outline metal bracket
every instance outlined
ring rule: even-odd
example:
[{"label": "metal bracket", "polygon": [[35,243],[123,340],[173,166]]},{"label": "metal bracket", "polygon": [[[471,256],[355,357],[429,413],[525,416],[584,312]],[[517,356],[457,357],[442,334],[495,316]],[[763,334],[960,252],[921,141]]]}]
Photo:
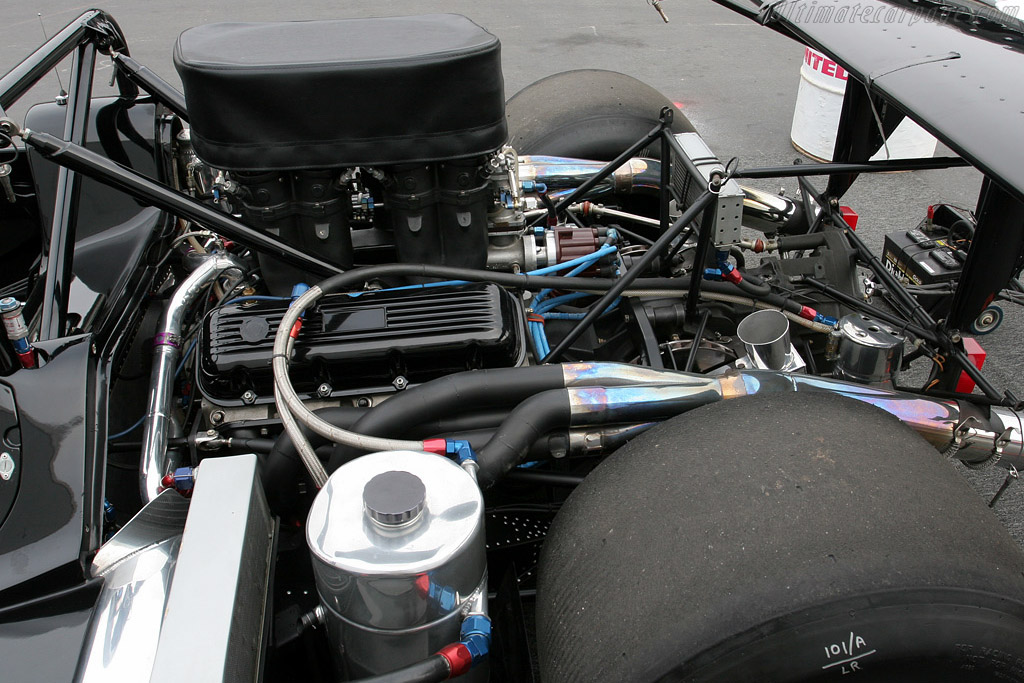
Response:
[{"label": "metal bracket", "polygon": [[954,428],[952,435],[951,441],[942,452],[943,456],[949,459],[953,459],[962,447],[966,438],[973,432],[977,431],[970,427],[971,422],[978,422],[978,420],[972,416],[968,416]]},{"label": "metal bracket", "polygon": [[[1002,458],[1006,446],[1012,443],[1014,428],[1010,427],[998,434],[994,432],[969,428],[961,438],[961,443],[957,450],[965,445],[971,445],[978,442],[983,444],[989,441],[992,445],[991,454],[988,458],[979,462],[962,462],[967,468],[977,470],[986,469],[999,463]],[[954,434],[954,441],[958,438]]]},{"label": "metal bracket", "polygon": [[988,508],[993,508],[1001,497],[1013,482],[1019,478],[1018,470],[1015,467],[1011,466],[1007,476],[988,504]]}]

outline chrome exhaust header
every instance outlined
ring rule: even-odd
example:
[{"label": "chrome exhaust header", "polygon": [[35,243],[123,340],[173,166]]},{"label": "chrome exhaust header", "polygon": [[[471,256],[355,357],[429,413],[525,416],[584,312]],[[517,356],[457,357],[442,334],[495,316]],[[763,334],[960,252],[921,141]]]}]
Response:
[{"label": "chrome exhaust header", "polygon": [[[914,430],[947,457],[959,459],[970,467],[986,467],[997,464],[1024,471],[1024,417],[1021,412],[1001,407],[993,407],[987,411],[955,401],[810,375],[771,371],[743,370],[715,376],[669,371],[648,372],[636,377],[638,383],[625,386],[571,386],[567,388],[572,427],[606,424],[634,423],[668,418],[709,403],[755,395],[798,392],[828,392],[870,404],[892,415]],[[616,376],[615,363],[589,363],[589,374]],[[582,374],[583,364],[576,364],[574,375]],[[633,373],[628,365],[620,373]]]}]

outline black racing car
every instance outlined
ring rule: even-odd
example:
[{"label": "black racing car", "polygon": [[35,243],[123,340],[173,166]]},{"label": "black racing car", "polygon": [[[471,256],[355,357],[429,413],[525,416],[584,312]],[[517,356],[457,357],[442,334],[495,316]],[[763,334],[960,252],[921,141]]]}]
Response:
[{"label": "black racing car", "polygon": [[[1003,306],[1024,303],[1019,277],[1024,260],[1024,25],[983,5],[912,0],[719,2],[830,56],[849,76],[832,162],[761,168],[719,158],[668,98],[632,77],[610,71],[569,71],[536,82],[505,102],[498,38],[461,15],[202,25],[181,33],[173,54],[183,93],[135,59],[111,15],[89,9],[0,79],[0,316],[0,679],[7,681],[483,681],[826,680],[856,673],[861,680],[1024,680],[1024,554],[950,463],[1006,469],[1004,491],[1024,462],[1024,392],[988,379],[975,336],[999,325]],[[860,175],[967,166],[985,176],[976,208],[922,205],[918,224],[893,226],[880,256],[867,246],[842,198]],[[871,161],[906,116],[952,150],[937,157]],[[15,121],[3,113],[69,54],[74,65],[66,93]],[[93,95],[99,56],[111,58],[117,95]],[[798,196],[769,193],[745,184],[778,177],[799,182]]]}]

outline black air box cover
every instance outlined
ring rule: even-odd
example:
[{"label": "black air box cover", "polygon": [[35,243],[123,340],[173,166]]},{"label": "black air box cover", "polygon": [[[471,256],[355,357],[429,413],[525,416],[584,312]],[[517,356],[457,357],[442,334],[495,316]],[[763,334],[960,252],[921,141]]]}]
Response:
[{"label": "black air box cover", "polygon": [[418,16],[302,22],[209,24],[185,30],[178,39],[173,60],[182,79],[196,153],[209,164],[221,169],[262,171],[437,161],[486,154],[500,147],[507,140],[499,40],[463,16],[443,14]]}]

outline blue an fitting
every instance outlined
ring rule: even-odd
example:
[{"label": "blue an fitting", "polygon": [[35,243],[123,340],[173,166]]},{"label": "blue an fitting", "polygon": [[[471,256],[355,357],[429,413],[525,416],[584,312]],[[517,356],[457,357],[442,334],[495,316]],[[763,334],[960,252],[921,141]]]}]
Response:
[{"label": "blue an fitting", "polygon": [[116,511],[114,507],[108,499],[104,498],[103,505],[103,513],[104,521],[108,523],[113,523],[116,518]]},{"label": "blue an fitting", "polygon": [[175,489],[180,492],[190,491],[195,485],[194,469],[190,467],[182,467],[176,469],[172,475]]},{"label": "blue an fitting", "polygon": [[[296,301],[301,296],[311,288],[308,284],[300,282],[293,285],[290,297],[290,305]],[[300,319],[305,319],[305,310],[300,315]]]},{"label": "blue an fitting", "polygon": [[533,192],[546,193],[548,188],[545,183],[538,182],[533,180],[523,180],[521,185],[524,192]]},{"label": "blue an fitting", "polygon": [[822,323],[831,327],[835,327],[838,323],[838,320],[836,318],[819,313],[817,313],[814,318],[814,322]]},{"label": "blue an fitting", "polygon": [[456,462],[460,465],[467,460],[477,461],[477,456],[469,442],[465,440],[446,440],[446,453],[455,457]]},{"label": "blue an fitting", "polygon": [[457,593],[453,588],[436,584],[431,581],[428,591],[428,598],[435,603],[442,612],[447,613],[451,612],[456,608],[458,601],[458,597]]},{"label": "blue an fitting", "polygon": [[729,252],[718,250],[716,253],[716,267],[709,267],[704,269],[704,278],[712,280],[720,280],[735,267],[728,260]]},{"label": "blue an fitting", "polygon": [[466,646],[472,657],[472,667],[476,666],[488,655],[491,642],[491,621],[486,615],[478,614],[471,614],[462,622],[460,636],[462,644]]}]

